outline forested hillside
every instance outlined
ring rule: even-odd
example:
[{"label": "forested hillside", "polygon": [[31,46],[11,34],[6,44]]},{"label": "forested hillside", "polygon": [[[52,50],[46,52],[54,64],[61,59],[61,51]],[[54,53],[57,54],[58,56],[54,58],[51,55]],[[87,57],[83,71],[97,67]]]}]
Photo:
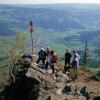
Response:
[{"label": "forested hillside", "polygon": [[[83,53],[85,43],[88,42],[89,50],[89,54],[90,64],[94,66],[99,66],[99,62],[100,60],[99,55],[100,57],[100,51],[97,50],[100,48],[99,44],[100,38],[100,13],[100,9],[99,5],[91,5],[85,4],[87,5],[75,4],[60,4],[58,5],[55,4],[51,5],[0,5],[0,37],[5,36],[12,37],[14,33],[22,31],[27,32],[28,37],[30,35],[28,31],[29,31],[29,21],[32,20],[34,24],[34,34],[37,44],[38,47],[49,46],[55,50],[57,50],[59,53],[60,57],[64,58],[63,57],[63,52],[67,49],[65,48],[70,48],[71,50],[76,49],[78,49],[82,57],[83,55],[82,51]],[[96,63],[92,64],[90,63],[94,61]]]}]

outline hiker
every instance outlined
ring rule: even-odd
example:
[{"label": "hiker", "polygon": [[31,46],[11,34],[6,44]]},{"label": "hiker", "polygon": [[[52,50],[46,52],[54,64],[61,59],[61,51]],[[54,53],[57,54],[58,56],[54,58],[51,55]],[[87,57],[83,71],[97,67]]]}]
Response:
[{"label": "hiker", "polygon": [[51,53],[51,51],[49,47],[47,47],[47,49],[46,54],[47,58],[45,66],[46,70],[47,70],[50,63]]},{"label": "hiker", "polygon": [[73,51],[74,55],[73,60],[74,61],[76,62],[76,66],[78,69],[79,65],[79,61],[80,57],[76,50]]},{"label": "hiker", "polygon": [[52,50],[50,54],[51,54],[50,61],[50,65],[52,70],[52,74],[54,74],[54,51]]},{"label": "hiker", "polygon": [[43,67],[45,64],[46,56],[46,52],[42,47],[41,49],[38,53],[39,59],[38,57],[37,64],[41,61],[39,60],[42,60]]},{"label": "hiker", "polygon": [[54,63],[57,64],[58,60],[58,56],[57,52],[54,52],[54,56],[53,54],[54,58]]},{"label": "hiker", "polygon": [[46,51],[47,55],[48,56],[49,56],[51,51],[49,47],[47,47],[47,53]]},{"label": "hiker", "polygon": [[58,60],[58,56],[57,53],[52,50],[51,52],[50,65],[52,70],[52,74],[54,74],[55,70],[54,67]]},{"label": "hiker", "polygon": [[[71,55],[68,49],[67,48],[65,55],[65,61],[64,72],[66,72],[68,68],[69,65],[70,66]],[[68,63],[68,66],[67,65]]]},{"label": "hiker", "polygon": [[74,55],[73,56],[72,67],[74,70],[75,75],[74,80],[77,79],[77,70],[79,66],[79,61],[80,57],[76,50],[73,51]]}]

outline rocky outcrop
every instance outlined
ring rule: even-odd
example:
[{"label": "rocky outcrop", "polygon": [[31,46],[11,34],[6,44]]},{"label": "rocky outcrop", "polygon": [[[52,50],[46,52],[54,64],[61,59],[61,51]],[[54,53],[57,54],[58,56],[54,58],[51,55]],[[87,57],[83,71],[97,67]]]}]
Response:
[{"label": "rocky outcrop", "polygon": [[63,72],[59,70],[54,74],[52,76],[51,72],[52,73],[51,69],[48,69],[48,71],[45,71],[45,70],[35,66],[36,67],[30,68],[29,68],[26,74],[21,77],[17,78],[15,82],[9,86],[8,93],[10,93],[6,96],[6,100],[98,100],[95,98],[99,98],[100,94],[100,90],[92,90],[92,88],[86,84],[82,82],[77,81],[75,82],[69,82],[70,79],[69,78],[67,75],[68,74],[61,73]]}]

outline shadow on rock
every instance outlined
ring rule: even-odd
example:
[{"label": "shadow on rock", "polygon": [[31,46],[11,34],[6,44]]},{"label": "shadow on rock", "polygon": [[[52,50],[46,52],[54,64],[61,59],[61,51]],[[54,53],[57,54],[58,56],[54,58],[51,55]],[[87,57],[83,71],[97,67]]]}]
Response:
[{"label": "shadow on rock", "polygon": [[92,100],[100,100],[100,96],[96,97]]},{"label": "shadow on rock", "polygon": [[10,85],[6,87],[5,92],[5,100],[37,100],[38,99],[39,89],[39,82],[35,79],[24,76],[18,79],[16,79],[15,83],[11,83]]}]

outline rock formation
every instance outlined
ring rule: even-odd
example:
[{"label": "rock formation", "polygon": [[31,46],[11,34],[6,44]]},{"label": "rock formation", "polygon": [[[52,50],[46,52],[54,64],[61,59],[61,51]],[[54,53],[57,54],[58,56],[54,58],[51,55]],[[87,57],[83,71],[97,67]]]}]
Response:
[{"label": "rock formation", "polygon": [[77,82],[70,81],[70,78],[67,76],[68,75],[61,72],[63,71],[59,70],[54,74],[52,76],[51,71],[51,69],[48,69],[47,71],[38,67],[35,65],[31,68],[29,68],[25,74],[19,77],[17,77],[15,83],[11,83],[10,86],[6,87],[6,99],[4,100],[100,100],[100,90],[92,90],[92,88],[86,84],[80,81],[75,81]]}]

